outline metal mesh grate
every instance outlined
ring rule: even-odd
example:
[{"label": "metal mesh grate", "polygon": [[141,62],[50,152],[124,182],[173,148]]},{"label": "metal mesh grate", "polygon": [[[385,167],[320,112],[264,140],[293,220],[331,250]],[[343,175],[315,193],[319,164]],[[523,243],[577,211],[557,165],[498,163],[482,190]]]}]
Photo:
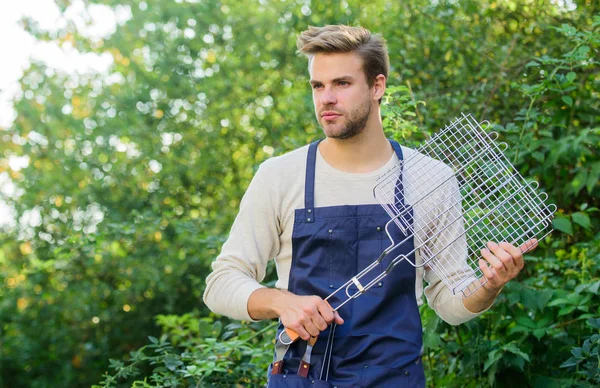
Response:
[{"label": "metal mesh grate", "polygon": [[[483,285],[485,280],[478,264],[481,249],[485,249],[488,241],[507,241],[518,247],[533,238],[541,239],[552,231],[551,217],[556,209],[555,205],[546,205],[547,195],[536,191],[538,182],[527,182],[515,169],[502,153],[507,145],[494,143],[498,134],[485,132],[480,124],[470,115],[464,115],[457,119],[380,177],[374,190],[375,197],[390,216],[395,225],[408,237],[398,242],[391,237],[394,249],[414,236],[415,250],[420,260],[410,264],[430,267],[453,293],[461,292],[467,296]],[[406,187],[407,204],[402,204],[399,195],[401,187]]]}]

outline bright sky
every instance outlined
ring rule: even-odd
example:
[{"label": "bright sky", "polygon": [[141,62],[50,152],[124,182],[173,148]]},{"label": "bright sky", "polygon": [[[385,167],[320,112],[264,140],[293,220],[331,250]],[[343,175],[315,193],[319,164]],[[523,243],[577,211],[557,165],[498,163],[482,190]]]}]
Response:
[{"label": "bright sky", "polygon": [[[50,32],[57,32],[71,22],[77,26],[79,32],[92,39],[106,38],[115,31],[117,24],[123,24],[132,16],[128,7],[117,7],[116,12],[104,5],[91,5],[87,10],[82,0],[75,0],[67,10],[63,18],[53,0],[0,0],[0,129],[9,127],[16,117],[11,101],[22,92],[18,83],[25,69],[29,66],[30,58],[46,62],[49,67],[63,70],[70,73],[77,73],[94,71],[99,72],[105,71],[113,60],[111,55],[81,54],[68,45],[59,46],[53,43],[38,42],[19,26],[19,20],[24,17],[30,17],[38,23],[41,28]],[[19,196],[17,189],[6,173],[0,173],[0,195]],[[0,226],[15,226],[13,211],[0,200]],[[28,157],[9,157],[9,167],[17,170],[28,165]]]},{"label": "bright sky", "polygon": [[92,5],[86,10],[84,3],[79,0],[75,0],[67,10],[65,17],[61,16],[58,8],[52,0],[0,0],[0,54],[0,128],[9,126],[14,119],[16,114],[12,109],[10,101],[19,91],[18,80],[29,64],[29,58],[45,61],[50,67],[72,72],[103,71],[112,63],[112,57],[107,54],[103,56],[79,53],[71,47],[66,46],[60,47],[52,43],[36,42],[34,38],[22,29],[19,25],[19,20],[23,17],[30,17],[39,23],[42,29],[55,32],[66,26],[69,21],[75,24],[80,32],[93,39],[107,37],[115,31],[117,25],[126,22],[130,17],[129,9],[125,7],[119,7],[116,13],[110,7],[102,5]]}]

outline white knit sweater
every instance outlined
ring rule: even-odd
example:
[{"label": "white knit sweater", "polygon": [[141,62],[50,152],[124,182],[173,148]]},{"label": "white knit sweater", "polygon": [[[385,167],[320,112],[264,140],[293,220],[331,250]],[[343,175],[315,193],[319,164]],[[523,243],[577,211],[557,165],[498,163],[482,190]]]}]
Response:
[{"label": "white knit sweater", "polygon": [[[253,292],[261,287],[269,260],[275,260],[278,278],[275,288],[287,289],[292,257],[292,232],[294,224],[294,210],[304,208],[305,175],[308,145],[286,154],[269,159],[262,164],[250,184],[241,202],[239,212],[221,252],[212,265],[212,272],[207,278],[207,286],[203,300],[213,312],[242,320],[251,320],[247,310],[248,299]],[[394,166],[399,161],[395,154],[382,169],[368,173],[349,173],[338,170],[329,165],[317,150],[315,182],[315,207],[373,204],[377,202],[372,194],[377,178]],[[417,269],[415,294],[418,304],[422,304],[423,293],[427,297],[428,303],[442,319],[451,324],[461,324],[484,312],[472,313],[466,309],[462,301],[462,294],[453,295],[432,270],[426,267]],[[427,184],[413,184],[415,179],[410,173],[405,175],[405,200],[409,204],[422,195],[415,190],[427,190]],[[436,225],[422,225],[415,228],[423,233],[433,228],[444,231],[440,237],[446,241],[452,241],[462,232],[456,223],[447,227]],[[437,174],[451,174],[451,169],[436,161]],[[416,151],[402,146],[404,159],[409,161]],[[421,168],[431,169],[431,165],[423,166],[414,165],[411,171],[417,171]],[[415,223],[419,222],[419,208],[415,207]],[[444,223],[444,217],[436,218],[435,223]],[[448,185],[447,190],[455,191],[456,186]],[[443,251],[437,261],[444,262]],[[429,284],[423,289],[423,278]],[[432,243],[431,249],[434,253],[437,247]],[[417,264],[421,258],[417,251]],[[414,163],[423,163],[423,158]],[[457,260],[448,260],[451,264]]]}]

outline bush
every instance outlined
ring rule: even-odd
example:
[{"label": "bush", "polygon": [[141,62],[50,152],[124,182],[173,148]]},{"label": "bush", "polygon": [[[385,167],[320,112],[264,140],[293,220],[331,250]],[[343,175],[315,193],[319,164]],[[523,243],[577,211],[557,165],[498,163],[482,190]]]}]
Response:
[{"label": "bush", "polygon": [[[276,323],[265,322],[255,323],[230,323],[201,316],[196,312],[179,316],[169,315],[157,315],[156,320],[163,333],[160,338],[149,337],[150,343],[136,351],[132,351],[126,362],[111,360],[112,374],[106,374],[103,381],[94,387],[115,387],[126,381],[137,387],[159,386],[163,387],[236,386],[256,386],[263,385],[266,379],[266,369],[261,366],[270,364],[272,357]],[[142,374],[146,369],[150,369],[147,374]],[[141,375],[141,379],[136,378]]]}]

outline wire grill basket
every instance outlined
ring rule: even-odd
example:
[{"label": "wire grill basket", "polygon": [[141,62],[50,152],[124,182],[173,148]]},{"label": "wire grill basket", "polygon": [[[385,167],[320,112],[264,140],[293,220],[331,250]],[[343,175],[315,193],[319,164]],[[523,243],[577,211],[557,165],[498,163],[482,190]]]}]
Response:
[{"label": "wire grill basket", "polygon": [[[488,241],[505,241],[519,247],[533,238],[542,239],[552,231],[551,219],[557,206],[546,204],[547,193],[537,191],[538,182],[525,180],[502,153],[507,148],[505,143],[496,144],[497,133],[486,133],[480,124],[470,115],[463,115],[437,133],[433,137],[379,178],[374,189],[374,196],[390,216],[394,224],[407,236],[413,236],[418,260],[414,262],[405,257],[414,266],[429,266],[454,294],[461,292],[467,297],[486,282],[478,265],[481,249],[485,249]],[[401,187],[406,187],[407,204],[400,203],[399,193]],[[405,239],[397,242],[390,236],[393,249],[405,243]],[[525,253],[532,246],[525,246]]]}]

